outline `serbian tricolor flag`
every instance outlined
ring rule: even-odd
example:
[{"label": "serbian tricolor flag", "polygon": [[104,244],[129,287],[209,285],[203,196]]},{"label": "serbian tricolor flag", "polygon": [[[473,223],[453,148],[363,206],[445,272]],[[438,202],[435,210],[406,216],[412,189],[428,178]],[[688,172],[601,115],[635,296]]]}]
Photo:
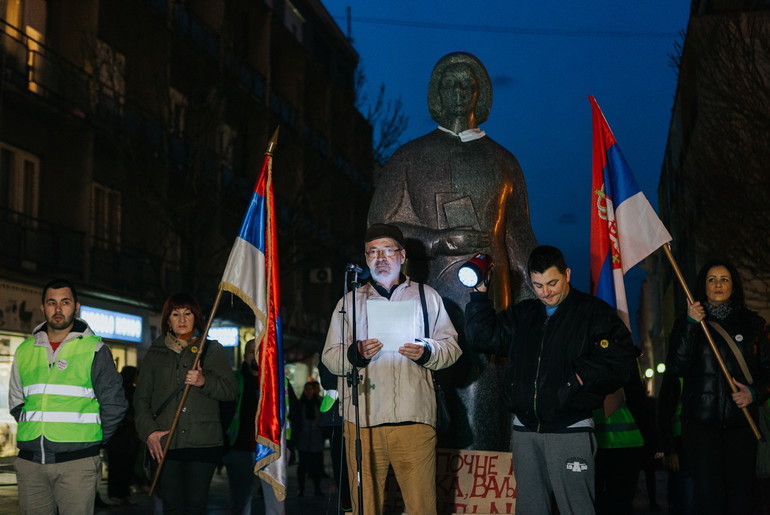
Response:
[{"label": "serbian tricolor flag", "polygon": [[615,307],[621,319],[630,327],[628,308],[623,279],[623,275],[631,268],[664,244],[671,241],[671,237],[637,184],[629,167],[594,97],[590,96],[593,122],[593,145],[590,261],[591,293]]},{"label": "serbian tricolor flag", "polygon": [[266,151],[264,162],[238,236],[233,247],[219,288],[234,293],[252,309],[256,317],[255,330],[258,353],[260,393],[256,418],[256,474],[271,484],[279,501],[286,498],[286,459],[281,459],[285,446],[284,425],[286,408],[280,306],[279,274],[274,201],[272,187],[272,153],[277,140],[277,129]]}]

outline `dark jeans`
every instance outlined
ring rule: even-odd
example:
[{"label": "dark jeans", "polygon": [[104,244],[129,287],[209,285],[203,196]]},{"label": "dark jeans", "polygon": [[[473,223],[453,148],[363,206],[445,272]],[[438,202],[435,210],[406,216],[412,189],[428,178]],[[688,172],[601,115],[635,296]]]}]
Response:
[{"label": "dark jeans", "polygon": [[107,452],[108,458],[108,497],[122,499],[128,498],[131,494],[130,490],[130,486],[136,482],[134,478],[134,469],[136,461],[136,453],[117,452],[109,448]]},{"label": "dark jeans", "polygon": [[716,425],[692,423],[683,423],[682,440],[689,462],[689,468],[694,480],[696,511],[699,515],[743,515],[751,513],[751,494],[757,449],[757,442],[747,423],[742,420],[727,429]]},{"label": "dark jeans", "polygon": [[158,495],[163,502],[164,515],[186,515],[205,514],[209,488],[216,464],[207,462],[166,460],[158,484]]},{"label": "dark jeans", "polygon": [[351,505],[349,482],[347,469],[346,456],[344,449],[344,443],[343,430],[342,426],[334,426],[329,432],[331,460],[335,482],[338,488],[340,507],[342,509],[349,509]]},{"label": "dark jeans", "polygon": [[313,482],[316,495],[320,492],[320,483],[323,472],[323,452],[312,452],[299,450],[298,475],[298,482],[300,495],[304,493],[305,478],[308,474]]},{"label": "dark jeans", "polygon": [[669,513],[679,515],[696,515],[695,508],[694,482],[690,470],[690,465],[689,460],[682,446],[681,435],[674,439],[675,450],[679,459],[679,471],[668,470],[667,493],[667,498],[669,506]]},{"label": "dark jeans", "polygon": [[636,491],[639,474],[641,470],[644,456],[644,447],[631,447],[627,448],[598,449],[595,460],[596,500],[596,512],[600,515],[630,515],[633,511],[633,501]]}]

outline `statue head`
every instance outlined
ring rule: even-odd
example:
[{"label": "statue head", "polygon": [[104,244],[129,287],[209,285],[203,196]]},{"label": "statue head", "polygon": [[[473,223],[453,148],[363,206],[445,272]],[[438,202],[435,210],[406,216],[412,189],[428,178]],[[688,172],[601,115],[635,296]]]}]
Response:
[{"label": "statue head", "polygon": [[473,55],[462,52],[455,52],[442,57],[433,68],[428,87],[428,102],[431,118],[443,126],[456,131],[472,128],[485,121],[488,117],[492,101],[492,90],[490,78],[483,64]]}]

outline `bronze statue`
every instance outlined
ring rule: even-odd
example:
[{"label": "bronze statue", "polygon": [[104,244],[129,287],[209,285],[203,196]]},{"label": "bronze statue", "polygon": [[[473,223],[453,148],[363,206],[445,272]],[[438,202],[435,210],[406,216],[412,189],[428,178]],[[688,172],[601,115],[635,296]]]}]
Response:
[{"label": "bronze statue", "polygon": [[[492,280],[495,305],[498,310],[519,299],[531,295],[525,281],[527,256],[536,243],[530,224],[527,195],[523,174],[515,157],[477,127],[488,118],[492,100],[491,81],[482,63],[473,55],[458,52],[445,55],[434,67],[428,87],[428,101],[431,117],[440,124],[437,129],[404,145],[395,152],[378,177],[369,215],[369,223],[381,222],[399,225],[407,240],[408,274],[434,287],[442,296],[463,343],[464,317],[462,312],[472,290],[461,285],[457,278],[457,269],[477,251],[491,254],[496,265]],[[499,396],[503,365],[483,355],[475,354],[464,349],[464,357],[439,378],[456,400],[452,410],[455,437],[439,442],[445,446],[490,450],[509,450],[510,417]]]}]

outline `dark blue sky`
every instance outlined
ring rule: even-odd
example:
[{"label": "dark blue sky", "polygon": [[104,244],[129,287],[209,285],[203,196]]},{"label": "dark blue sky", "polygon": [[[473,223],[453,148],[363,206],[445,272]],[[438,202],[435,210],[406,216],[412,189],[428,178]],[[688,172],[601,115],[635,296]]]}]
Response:
[{"label": "dark blue sky", "polygon": [[[572,281],[579,289],[588,290],[589,228],[591,154],[591,113],[587,95],[595,96],[642,190],[656,208],[658,183],[676,85],[676,73],[669,57],[687,24],[690,2],[665,0],[622,2],[615,0],[517,2],[509,0],[474,2],[462,1],[420,2],[401,0],[322,0],[343,31],[347,29],[346,6],[351,6],[353,44],[359,53],[367,79],[368,96],[373,99],[381,82],[390,98],[401,97],[409,122],[402,143],[433,130],[436,125],[430,118],[426,104],[428,78],[435,63],[448,52],[465,51],[474,54],[485,64],[493,82],[493,103],[489,120],[480,127],[519,158],[527,183],[531,220],[538,242],[562,247],[573,271]],[[635,268],[625,278],[630,300],[636,300],[643,275]]]}]

